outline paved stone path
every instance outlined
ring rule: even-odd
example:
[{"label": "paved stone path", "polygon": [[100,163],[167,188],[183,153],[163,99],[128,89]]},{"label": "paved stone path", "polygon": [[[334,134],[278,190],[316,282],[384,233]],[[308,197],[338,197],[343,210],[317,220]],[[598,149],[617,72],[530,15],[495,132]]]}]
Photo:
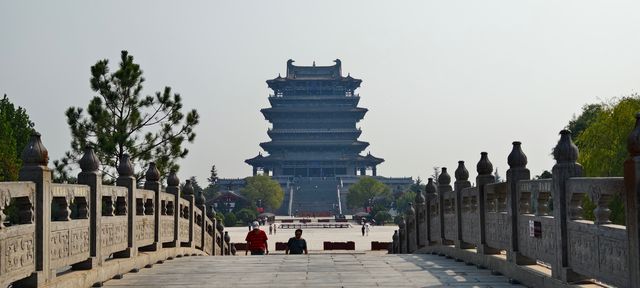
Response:
[{"label": "paved stone path", "polygon": [[328,254],[247,256],[211,257],[206,256],[177,258],[138,272],[125,274],[123,279],[106,281],[104,287],[239,287],[395,287],[440,287],[444,286],[465,287],[522,287],[509,284],[505,277],[491,275],[489,270],[480,270],[475,267],[434,255],[392,255],[375,252],[367,253],[338,253]]}]

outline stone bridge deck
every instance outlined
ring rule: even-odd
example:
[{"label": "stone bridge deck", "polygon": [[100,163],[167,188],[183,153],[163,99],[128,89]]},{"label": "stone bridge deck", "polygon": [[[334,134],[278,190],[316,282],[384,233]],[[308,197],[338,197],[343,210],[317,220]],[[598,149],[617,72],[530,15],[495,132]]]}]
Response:
[{"label": "stone bridge deck", "polygon": [[249,287],[253,288],[258,287],[439,287],[443,286],[466,287],[524,287],[510,284],[505,276],[492,276],[489,270],[484,270],[442,257],[426,254],[404,255],[371,252],[365,253],[286,255],[220,257],[189,257],[177,258],[138,272],[125,274],[123,279],[106,281],[103,287]]}]

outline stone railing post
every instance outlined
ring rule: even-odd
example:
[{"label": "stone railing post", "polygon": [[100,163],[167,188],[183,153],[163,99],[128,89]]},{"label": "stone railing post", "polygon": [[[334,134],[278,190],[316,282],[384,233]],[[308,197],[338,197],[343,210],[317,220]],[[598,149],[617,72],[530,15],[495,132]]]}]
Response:
[{"label": "stone railing post", "polygon": [[231,255],[231,248],[230,237],[228,233],[228,231],[224,231],[224,243],[225,248],[224,255]]},{"label": "stone railing post", "polygon": [[507,211],[510,220],[508,232],[509,230],[510,241],[509,248],[507,251],[507,260],[519,265],[531,265],[536,264],[535,259],[530,259],[519,253],[518,234],[518,215],[520,214],[519,207],[519,197],[517,193],[517,187],[519,180],[530,180],[530,172],[526,167],[528,160],[521,147],[521,142],[514,141],[512,150],[508,157],[508,161],[509,169],[506,173],[507,185]]},{"label": "stone railing post", "polygon": [[156,166],[156,162],[150,162],[148,169],[145,174],[145,180],[144,189],[154,191],[154,220],[155,224],[154,235],[154,243],[147,249],[151,251],[156,251],[162,248],[162,244],[160,241],[161,221],[160,223],[161,210],[160,191],[161,186],[160,179],[160,173]]},{"label": "stone railing post", "polygon": [[167,185],[166,192],[173,195],[174,215],[174,236],[173,241],[168,244],[169,247],[180,247],[179,235],[179,231],[180,227],[179,222],[181,212],[180,209],[180,205],[179,201],[181,198],[179,184],[179,178],[178,178],[175,170],[171,170],[167,178]]},{"label": "stone railing post", "polygon": [[216,220],[215,215],[216,213],[212,204],[206,212],[207,217],[211,220],[212,224],[212,229],[213,235],[211,235],[212,239],[212,250],[211,256],[216,255]]},{"label": "stone railing post", "polygon": [[102,259],[101,246],[101,229],[100,231],[102,215],[102,175],[99,169],[101,164],[93,149],[89,146],[85,147],[85,148],[83,157],[79,160],[79,164],[81,171],[78,175],[78,184],[86,185],[90,187],[90,195],[89,199],[90,205],[89,209],[90,229],[90,239],[89,243],[90,249],[90,262],[86,268],[90,269],[96,265],[101,265],[105,259]]},{"label": "stone railing post", "polygon": [[50,221],[51,215],[51,186],[52,180],[51,175],[51,171],[48,167],[48,152],[41,140],[41,135],[35,131],[31,136],[29,142],[25,147],[21,155],[23,166],[19,172],[19,181],[33,181],[36,187],[34,204],[35,214],[35,268],[36,272],[27,279],[20,282],[26,286],[42,286],[52,275],[49,263],[49,246],[51,225]]},{"label": "stone railing post", "polygon": [[206,223],[205,219],[206,215],[206,209],[205,204],[206,200],[203,192],[201,189],[195,199],[195,204],[201,211],[200,228],[202,228],[198,231],[193,232],[196,233],[200,233],[201,237],[200,236],[201,242],[202,243],[195,243],[197,244],[201,247],[202,251],[205,251],[206,235]]},{"label": "stone railing post", "polygon": [[455,247],[461,249],[468,249],[474,246],[462,241],[462,231],[463,227],[462,216],[462,190],[471,186],[471,184],[468,180],[469,176],[469,173],[464,164],[464,161],[458,161],[458,166],[454,173],[456,180],[454,183],[455,199],[456,214],[457,228],[457,234],[456,238],[454,242]]},{"label": "stone railing post", "polygon": [[189,201],[189,231],[188,236],[189,234],[189,239],[187,244],[182,244],[183,247],[189,247],[194,248],[194,222],[195,218],[194,217],[195,213],[194,209],[195,205],[194,198],[194,190],[192,185],[191,180],[186,180],[183,191],[183,198]]},{"label": "stone railing post", "polygon": [[403,254],[407,253],[406,232],[406,227],[405,218],[401,217],[398,224],[399,228],[399,235],[398,248],[398,252],[399,254]]},{"label": "stone railing post", "polygon": [[451,182],[451,178],[447,171],[447,167],[442,167],[441,172],[438,178],[438,186],[439,204],[440,226],[440,240],[442,245],[450,245],[454,243],[446,239],[445,234],[445,217],[444,212],[445,208],[444,199],[444,194],[453,191],[453,190],[450,184]]},{"label": "stone railing post", "polygon": [[416,232],[416,213],[412,203],[410,201],[408,204],[409,206],[406,212],[406,220],[407,242],[407,253],[413,253],[417,248],[416,241],[417,243]]},{"label": "stone railing post", "polygon": [[553,150],[553,155],[556,162],[552,169],[553,178],[552,181],[553,213],[555,222],[556,250],[556,261],[552,266],[552,276],[565,282],[571,282],[582,279],[579,275],[572,271],[568,264],[568,234],[567,225],[569,210],[568,205],[571,200],[571,195],[567,195],[566,188],[566,182],[569,178],[576,177],[581,177],[583,174],[583,167],[577,162],[578,156],[578,147],[572,142],[570,130],[562,130],[560,133],[560,139]]},{"label": "stone railing post", "polygon": [[117,171],[119,176],[116,181],[117,186],[119,186],[127,188],[127,198],[128,206],[127,204],[128,228],[127,233],[128,247],[125,251],[118,253],[114,253],[114,257],[122,258],[129,257],[133,257],[137,255],[137,248],[135,236],[135,220],[137,212],[136,193],[136,179],[134,176],[134,170],[133,165],[130,160],[130,156],[128,154],[124,154],[120,161]]},{"label": "stone railing post", "polygon": [[414,200],[415,202],[416,225],[415,229],[416,237],[416,244],[417,248],[421,248],[426,246],[427,238],[425,234],[427,230],[426,227],[426,219],[427,219],[425,214],[426,210],[425,208],[426,204],[426,199],[423,191],[418,191]]},{"label": "stone railing post", "polygon": [[425,186],[426,206],[426,215],[425,219],[426,223],[426,244],[431,245],[440,239],[432,239],[431,230],[432,232],[431,220],[431,216],[433,212],[431,210],[431,204],[433,201],[437,201],[437,187],[433,181],[433,178],[428,178],[428,182]]},{"label": "stone railing post", "polygon": [[[216,218],[216,230],[215,234],[216,236],[216,244],[219,249],[219,254],[217,255],[224,255],[224,243],[223,239],[224,231],[224,226],[222,222],[223,221],[218,221]],[[220,239],[219,243],[218,240],[218,239]]]},{"label": "stone railing post", "polygon": [[637,113],[635,127],[628,137],[627,142],[627,148],[629,155],[624,164],[624,176],[626,197],[625,201],[626,223],[629,245],[629,265],[630,287],[640,287],[640,212],[637,210],[640,209],[640,113]]},{"label": "stone railing post", "polygon": [[478,207],[479,219],[480,243],[477,249],[478,253],[483,254],[497,254],[501,251],[489,247],[486,243],[486,194],[485,185],[492,183],[495,183],[495,177],[491,174],[493,171],[493,164],[489,161],[487,152],[481,152],[481,158],[476,166],[478,174],[476,178],[476,184],[478,188]]}]

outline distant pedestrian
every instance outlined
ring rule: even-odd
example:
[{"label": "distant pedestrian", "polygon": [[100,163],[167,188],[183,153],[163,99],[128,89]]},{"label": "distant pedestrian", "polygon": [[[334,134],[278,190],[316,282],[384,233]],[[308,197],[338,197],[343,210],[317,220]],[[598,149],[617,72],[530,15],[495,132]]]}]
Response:
[{"label": "distant pedestrian", "polygon": [[295,232],[294,237],[292,237],[288,240],[287,247],[285,251],[285,254],[302,254],[304,251],[304,254],[308,254],[306,240],[301,237],[302,233],[302,229],[297,229]]},{"label": "distant pedestrian", "polygon": [[274,236],[276,234],[276,230],[277,226],[276,224],[273,224],[273,230]]},{"label": "distant pedestrian", "polygon": [[252,226],[253,230],[248,233],[245,239],[246,243],[247,242],[245,254],[246,256],[250,250],[252,255],[264,255],[269,253],[268,248],[268,244],[267,242],[268,238],[266,234],[263,230],[259,229],[259,223],[256,221],[254,221],[251,226]]},{"label": "distant pedestrian", "polygon": [[370,225],[371,224],[367,223],[366,222],[365,227],[366,236],[368,236],[370,229]]},{"label": "distant pedestrian", "polygon": [[273,226],[271,225],[269,225],[269,235],[271,235],[273,231]]},{"label": "distant pedestrian", "polygon": [[362,234],[362,236],[365,236],[365,225],[363,224],[361,228]]}]

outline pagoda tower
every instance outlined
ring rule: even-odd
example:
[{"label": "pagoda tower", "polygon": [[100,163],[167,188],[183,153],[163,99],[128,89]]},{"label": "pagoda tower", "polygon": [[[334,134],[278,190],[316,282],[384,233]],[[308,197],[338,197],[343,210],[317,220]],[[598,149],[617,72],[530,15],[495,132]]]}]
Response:
[{"label": "pagoda tower", "polygon": [[257,175],[260,170],[262,174],[277,177],[311,178],[327,178],[341,176],[367,175],[368,170],[373,177],[377,174],[376,166],[385,161],[370,154],[363,155],[359,154],[368,147],[369,143],[357,140],[362,132],[356,125],[365,115],[368,110],[357,106],[360,98],[354,91],[360,87],[362,80],[349,76],[343,77],[341,69],[341,62],[338,58],[333,66],[306,66],[295,66],[292,59],[287,61],[287,71],[285,77],[279,76],[266,82],[274,94],[269,95],[270,108],[261,109],[262,115],[273,125],[267,132],[272,141],[260,143],[260,146],[269,154],[265,155],[260,154],[244,161],[253,167],[253,175]]}]

